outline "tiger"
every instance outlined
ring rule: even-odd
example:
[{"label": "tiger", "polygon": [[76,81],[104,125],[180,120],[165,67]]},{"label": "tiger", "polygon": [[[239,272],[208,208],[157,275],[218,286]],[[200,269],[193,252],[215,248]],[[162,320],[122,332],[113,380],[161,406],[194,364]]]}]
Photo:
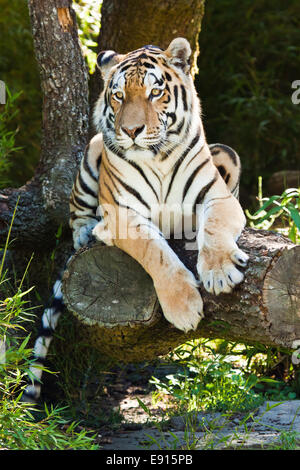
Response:
[{"label": "tiger", "polygon": [[[95,105],[93,117],[96,134],[88,144],[71,192],[69,224],[72,230],[74,250],[78,250],[92,239],[118,247],[136,260],[151,277],[165,318],[176,328],[185,332],[196,329],[203,316],[203,303],[199,288],[199,282],[211,294],[229,293],[244,279],[243,269],[247,264],[249,256],[238,247],[237,242],[246,222],[238,197],[241,163],[238,154],[231,148],[223,144],[207,144],[203,126],[201,106],[190,71],[191,46],[185,38],[175,38],[166,50],[150,44],[124,55],[111,50],[100,52],[96,60],[105,85]],[[33,350],[34,358],[30,374],[36,378],[29,383],[23,395],[30,401],[37,401],[41,391],[41,368],[44,364],[58,319],[64,308],[60,277],[53,286],[53,303],[44,311],[38,337]],[[198,279],[185,267],[168,243],[168,237],[182,235],[182,219],[191,227],[196,227],[196,240],[198,252],[197,267]]]}]

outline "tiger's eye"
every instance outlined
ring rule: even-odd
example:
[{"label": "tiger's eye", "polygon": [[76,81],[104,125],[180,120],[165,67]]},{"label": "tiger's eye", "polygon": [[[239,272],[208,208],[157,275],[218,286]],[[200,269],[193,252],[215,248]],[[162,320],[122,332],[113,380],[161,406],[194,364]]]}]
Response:
[{"label": "tiger's eye", "polygon": [[118,92],[114,93],[114,97],[118,99],[118,100],[122,100],[123,98],[123,93],[120,91],[116,91]]},{"label": "tiger's eye", "polygon": [[162,90],[157,88],[153,88],[155,89],[152,89],[151,94],[153,96],[159,96],[161,94]]}]

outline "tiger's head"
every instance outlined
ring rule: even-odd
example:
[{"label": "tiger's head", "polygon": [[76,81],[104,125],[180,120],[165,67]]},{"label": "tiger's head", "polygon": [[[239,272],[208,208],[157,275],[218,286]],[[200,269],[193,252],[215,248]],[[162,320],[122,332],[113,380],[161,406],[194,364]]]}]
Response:
[{"label": "tiger's head", "polygon": [[177,145],[183,142],[191,127],[197,125],[196,121],[200,119],[200,105],[190,73],[189,59],[191,54],[191,49],[187,40],[183,38],[177,38],[172,41],[166,50],[150,45],[121,56],[113,51],[105,51],[98,54],[97,63],[104,80],[104,89],[99,98],[94,111],[94,121],[97,131],[103,133],[104,143],[110,150],[123,156],[129,160],[137,160],[153,158],[158,154],[166,153]]}]

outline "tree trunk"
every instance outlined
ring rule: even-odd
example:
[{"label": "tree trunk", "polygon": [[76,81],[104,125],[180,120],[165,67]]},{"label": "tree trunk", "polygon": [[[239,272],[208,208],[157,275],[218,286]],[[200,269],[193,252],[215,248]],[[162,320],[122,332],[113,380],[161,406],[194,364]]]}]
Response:
[{"label": "tree trunk", "polygon": [[16,239],[15,246],[41,248],[55,243],[54,235],[59,225],[66,226],[68,218],[68,201],[74,178],[86,144],[88,135],[88,76],[78,38],[75,13],[71,7],[71,0],[29,0],[28,4],[32,27],[35,51],[40,73],[43,96],[43,110],[42,137],[40,161],[32,180],[19,189],[8,188],[0,192],[0,242],[5,241],[14,209],[19,198],[18,208],[12,230],[12,238]]},{"label": "tree trunk", "polygon": [[[209,294],[201,289],[204,302],[205,317],[200,323],[197,331],[186,334],[176,329],[164,319],[156,295],[151,279],[138,263],[116,247],[108,247],[97,244],[78,252],[69,263],[64,276],[64,297],[67,307],[80,321],[81,334],[89,338],[89,342],[105,354],[120,361],[130,362],[150,360],[167,352],[190,339],[199,337],[224,338],[245,343],[262,343],[266,345],[291,349],[293,341],[300,338],[300,246],[295,246],[291,241],[276,233],[260,230],[246,229],[240,238],[239,245],[250,257],[249,265],[246,271],[244,282],[230,294],[215,296]],[[173,240],[171,246],[188,268],[195,272],[197,257],[197,250],[185,250],[185,241]]]}]

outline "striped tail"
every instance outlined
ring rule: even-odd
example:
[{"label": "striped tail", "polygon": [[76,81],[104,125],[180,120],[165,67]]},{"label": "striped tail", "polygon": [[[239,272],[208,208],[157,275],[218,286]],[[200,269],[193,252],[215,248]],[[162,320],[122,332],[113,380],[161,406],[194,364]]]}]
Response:
[{"label": "striped tail", "polygon": [[62,273],[53,285],[53,292],[49,307],[46,308],[43,313],[41,323],[33,350],[33,363],[30,367],[30,375],[35,377],[28,377],[28,384],[23,393],[22,401],[34,403],[40,398],[41,388],[42,366],[45,366],[46,358],[54,333],[56,327],[60,316],[63,312],[65,308],[63,300],[61,288],[62,282]]}]

